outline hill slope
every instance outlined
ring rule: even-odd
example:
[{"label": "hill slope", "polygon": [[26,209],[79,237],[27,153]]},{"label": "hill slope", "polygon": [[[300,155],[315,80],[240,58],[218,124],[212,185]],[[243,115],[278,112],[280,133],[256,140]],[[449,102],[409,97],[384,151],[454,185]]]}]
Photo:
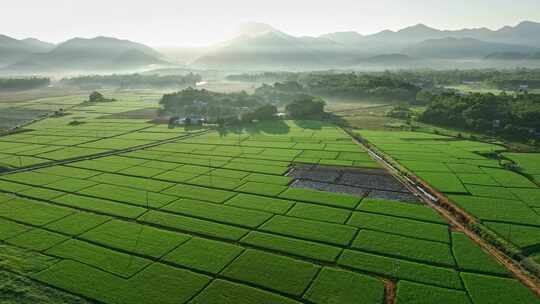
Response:
[{"label": "hill slope", "polygon": [[405,49],[404,52],[411,56],[419,58],[444,58],[453,59],[476,58],[482,58],[492,53],[501,52],[526,53],[540,50],[532,47],[519,45],[488,42],[470,38],[444,38],[442,39],[433,39],[427,40]]},{"label": "hill slope", "polygon": [[49,71],[58,71],[81,70],[89,71],[102,70],[117,70],[139,68],[155,64],[166,64],[166,61],[162,59],[162,55],[153,49],[147,46],[127,40],[105,37],[90,38],[92,39],[78,38],[71,39],[58,45],[48,52],[44,53],[30,55],[6,68],[9,70],[18,71],[22,66],[26,69],[31,67]]},{"label": "hill slope", "polygon": [[[207,68],[264,69],[306,69],[344,67],[360,62],[392,63],[403,63],[413,59],[394,55],[403,54],[418,60],[441,59],[480,59],[492,53],[510,52],[521,53],[534,53],[540,51],[540,23],[526,21],[512,27],[508,26],[495,31],[484,28],[452,31],[435,29],[420,23],[397,31],[386,30],[372,35],[362,35],[353,31],[330,33],[315,37],[295,37],[263,24],[255,24],[245,27],[244,32],[234,39],[223,44],[214,47],[194,61],[195,66]],[[383,54],[395,54],[391,56]]]},{"label": "hill slope", "polygon": [[231,67],[244,68],[248,66],[255,68],[274,67],[278,66],[283,67],[315,67],[324,65],[324,61],[323,54],[325,50],[333,50],[339,47],[336,43],[330,40],[307,37],[295,37],[276,30],[271,30],[264,32],[250,35],[244,34],[216,48],[202,56],[194,62],[195,65],[203,67]]},{"label": "hill slope", "polygon": [[31,38],[20,40],[4,35],[0,35],[0,66],[8,65],[24,58],[32,54],[40,53],[45,52],[51,49],[54,45]]}]

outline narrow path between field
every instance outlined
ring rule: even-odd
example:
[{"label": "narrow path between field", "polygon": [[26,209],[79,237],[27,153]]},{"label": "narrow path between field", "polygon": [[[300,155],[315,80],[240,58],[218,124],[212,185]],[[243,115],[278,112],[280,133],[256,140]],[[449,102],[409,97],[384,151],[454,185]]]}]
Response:
[{"label": "narrow path between field", "polygon": [[395,304],[397,300],[396,296],[397,294],[397,285],[395,281],[391,280],[387,280],[385,283],[385,295],[384,304]]}]

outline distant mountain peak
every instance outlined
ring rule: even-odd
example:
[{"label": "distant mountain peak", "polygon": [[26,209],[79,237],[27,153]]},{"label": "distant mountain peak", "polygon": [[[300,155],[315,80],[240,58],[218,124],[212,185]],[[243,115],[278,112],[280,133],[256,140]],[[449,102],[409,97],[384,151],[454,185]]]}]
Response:
[{"label": "distant mountain peak", "polygon": [[434,29],[428,26],[423,23],[419,23],[415,25],[408,27],[411,29],[427,29],[431,30]]},{"label": "distant mountain peak", "polygon": [[330,33],[319,36],[321,38],[327,38],[332,39],[332,37],[346,38],[351,39],[355,39],[364,37],[363,35],[355,31],[340,31],[342,32],[338,32]]},{"label": "distant mountain peak", "polygon": [[266,34],[270,32],[279,32],[275,28],[267,24],[256,22],[249,22],[240,25],[237,31],[239,36],[252,36],[250,37]]},{"label": "distant mountain peak", "polygon": [[21,40],[21,41],[30,47],[34,48],[36,52],[46,52],[52,50],[55,46],[55,44],[47,42],[34,38],[28,38]]},{"label": "distant mountain peak", "polygon": [[20,43],[20,41],[14,38],[4,35],[0,34],[0,42],[3,43],[12,43],[10,44],[16,43]]},{"label": "distant mountain peak", "polygon": [[432,28],[422,23],[420,23],[409,27],[407,27],[398,31],[398,33],[405,33],[424,34],[429,33],[440,32],[439,30]]},{"label": "distant mountain peak", "polygon": [[15,39],[6,35],[0,34],[0,39],[6,39],[15,40]]},{"label": "distant mountain peak", "polygon": [[35,38],[24,38],[26,39],[22,39],[22,41],[29,42],[44,42]]},{"label": "distant mountain peak", "polygon": [[531,21],[523,21],[521,22],[515,26],[505,26],[499,29],[497,32],[502,33],[508,33],[517,32],[515,31],[523,32],[536,31],[540,29],[540,23],[535,22]]},{"label": "distant mountain peak", "polygon": [[76,37],[72,38],[60,44],[62,44],[76,42],[101,42],[108,41],[106,42],[126,41],[126,42],[129,40],[124,40],[112,37],[102,36],[98,36],[90,38]]},{"label": "distant mountain peak", "polygon": [[158,52],[147,46],[133,41],[115,38],[113,37],[99,36],[92,38],[81,38],[79,37],[71,39],[59,44],[52,52],[54,53],[75,52],[99,52],[103,51],[107,53],[114,53],[119,54],[127,50],[136,49],[153,56],[158,57],[162,56]]},{"label": "distant mountain peak", "polygon": [[536,26],[540,26],[540,23],[531,21],[529,21],[526,20],[521,22],[515,27],[521,27]]},{"label": "distant mountain peak", "polygon": [[133,42],[131,41],[126,39],[122,39],[114,37],[104,36],[99,36],[92,38],[91,38],[87,40],[100,41],[109,41],[118,42],[116,41],[125,42]]}]

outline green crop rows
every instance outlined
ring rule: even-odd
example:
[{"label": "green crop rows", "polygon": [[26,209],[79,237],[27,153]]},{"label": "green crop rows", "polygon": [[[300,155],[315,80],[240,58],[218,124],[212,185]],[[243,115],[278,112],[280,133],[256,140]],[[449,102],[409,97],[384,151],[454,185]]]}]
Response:
[{"label": "green crop rows", "polygon": [[[515,153],[505,152],[506,148],[498,145],[451,138],[439,135],[410,132],[395,132],[361,131],[360,135],[367,139],[379,150],[395,160],[406,169],[413,173],[432,187],[445,194],[458,206],[482,222],[487,227],[503,238],[520,248],[524,254],[537,257],[540,249],[540,190],[537,184],[537,178],[540,174],[539,164],[540,154],[530,153]],[[479,259],[481,255],[473,253],[470,258],[461,260],[464,269],[473,269],[477,272],[500,273],[496,268],[473,267],[474,263],[465,261]],[[503,161],[512,160],[520,170],[514,171],[504,168]],[[461,252],[465,250],[464,244],[456,248]],[[493,157],[497,152],[503,152],[497,157]]]},{"label": "green crop rows", "polygon": [[[312,121],[272,121],[220,132],[203,129],[171,129],[139,119],[112,118],[108,115],[144,107],[141,102],[125,100],[110,106],[100,105],[80,107],[73,111],[82,122],[73,125],[69,116],[42,120],[30,126],[27,132],[0,137],[0,167],[27,167],[27,172],[0,174],[0,240],[3,245],[38,253],[52,261],[49,265],[26,275],[56,288],[107,304],[175,303],[232,303],[236,304],[289,303],[329,304],[334,303],[385,303],[389,282],[397,282],[396,303],[418,303],[414,299],[447,303],[485,303],[478,299],[494,297],[498,289],[511,291],[507,295],[526,303],[536,300],[531,293],[510,276],[500,265],[462,234],[450,231],[447,222],[425,205],[370,199],[346,194],[295,188],[287,174],[293,164],[302,163],[348,167],[379,168],[378,164],[341,129],[329,123]],[[395,152],[398,160],[440,189],[454,196],[466,209],[479,210],[479,217],[502,234],[519,217],[529,214],[514,231],[527,231],[540,223],[533,215],[537,202],[529,199],[534,185],[520,175],[509,177],[498,165],[473,151],[489,152],[497,148],[486,144],[449,143],[427,138],[422,141],[423,155],[414,155],[419,148],[408,140],[370,134],[386,153]],[[523,247],[534,247],[536,239],[530,235],[512,238]],[[495,204],[511,206],[498,211],[486,210],[488,199],[496,198]],[[449,159],[443,165],[431,166],[425,160],[435,161],[440,154]],[[496,286],[487,293],[483,285],[490,282]],[[41,168],[28,167],[37,163],[47,165]],[[503,180],[512,180],[510,185],[501,184]],[[54,160],[65,160],[61,166]]]}]

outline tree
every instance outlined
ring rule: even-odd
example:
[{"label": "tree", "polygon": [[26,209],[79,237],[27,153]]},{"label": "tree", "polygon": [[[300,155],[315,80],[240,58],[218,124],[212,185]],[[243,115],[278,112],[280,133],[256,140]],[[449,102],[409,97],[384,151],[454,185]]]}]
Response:
[{"label": "tree", "polygon": [[426,90],[422,90],[418,92],[416,98],[416,102],[414,103],[424,105],[429,103],[433,98],[434,97],[432,93],[430,91]]},{"label": "tree", "polygon": [[104,100],[105,99],[103,95],[100,93],[96,91],[93,91],[89,96],[89,101],[92,102],[100,102]]},{"label": "tree", "polygon": [[242,114],[240,118],[240,121],[244,123],[250,123],[254,120],[253,113],[254,112],[248,112],[243,114]]},{"label": "tree", "polygon": [[409,107],[403,105],[400,105],[393,107],[386,115],[390,117],[401,119],[408,119],[412,117],[414,113]]},{"label": "tree", "polygon": [[242,115],[241,120],[244,122],[251,122],[254,120],[262,121],[267,120],[273,119],[277,113],[277,109],[274,105],[268,104],[262,106],[257,108],[253,111],[246,113]]},{"label": "tree", "polygon": [[217,122],[219,128],[224,127],[225,123],[225,119],[221,117],[217,118]]},{"label": "tree", "polygon": [[115,101],[115,99],[109,99],[105,98],[102,94],[96,91],[93,91],[89,96],[89,102],[108,102]]},{"label": "tree", "polygon": [[254,110],[253,113],[254,119],[259,120],[266,120],[273,119],[277,113],[277,109],[276,106],[269,104],[260,107]]},{"label": "tree", "polygon": [[321,117],[324,113],[324,108],[326,104],[323,100],[317,97],[306,95],[302,95],[284,107],[288,116],[292,118],[300,118],[317,117]]},{"label": "tree", "polygon": [[295,81],[286,81],[286,82],[279,83],[281,82],[276,82],[274,85],[275,89],[282,91],[289,92],[299,92],[303,91],[303,89],[302,85]]},{"label": "tree", "polygon": [[105,87],[110,88],[135,89],[142,88],[183,88],[189,86],[194,86],[198,82],[202,80],[201,76],[191,73],[184,75],[144,75],[140,74],[118,75],[99,75],[81,76],[70,78],[65,78],[61,80],[61,84],[69,86],[77,86],[82,88],[86,88],[90,87],[97,88]]}]

